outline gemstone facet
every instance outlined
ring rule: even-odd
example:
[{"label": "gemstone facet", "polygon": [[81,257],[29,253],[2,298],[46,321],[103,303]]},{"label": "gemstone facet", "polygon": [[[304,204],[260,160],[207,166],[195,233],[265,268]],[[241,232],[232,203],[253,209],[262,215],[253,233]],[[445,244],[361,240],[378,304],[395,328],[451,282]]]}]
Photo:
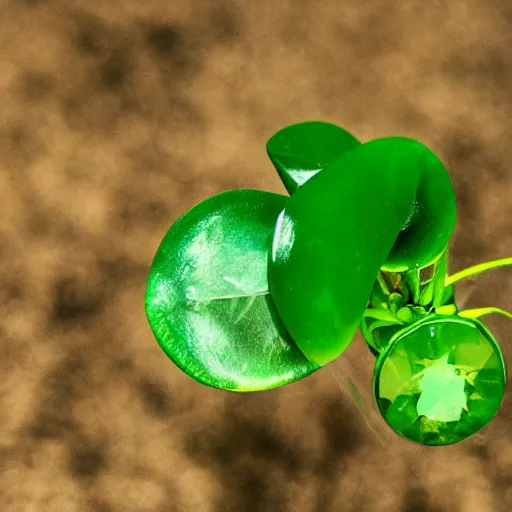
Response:
[{"label": "gemstone facet", "polygon": [[379,357],[375,370],[374,383],[375,396],[379,409],[387,423],[400,435],[418,443],[429,445],[446,445],[461,441],[484,427],[498,411],[503,398],[506,381],[505,365],[501,351],[496,341],[487,329],[480,322],[453,316],[439,316],[433,315],[399,332]]}]

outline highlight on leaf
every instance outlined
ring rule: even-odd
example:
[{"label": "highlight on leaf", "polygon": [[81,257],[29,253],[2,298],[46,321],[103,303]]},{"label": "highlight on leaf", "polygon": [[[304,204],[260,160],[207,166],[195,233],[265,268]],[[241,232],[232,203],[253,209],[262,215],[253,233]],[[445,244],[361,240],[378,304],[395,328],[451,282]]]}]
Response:
[{"label": "highlight on leaf", "polygon": [[196,380],[213,387],[235,391],[253,391],[273,388],[307,376],[319,367],[307,360],[294,343],[280,319],[268,289],[267,270],[269,243],[277,216],[286,203],[287,197],[255,190],[235,190],[214,196],[204,201],[188,212],[175,223],[164,239],[157,253],[149,276],[146,297],[146,309],[149,322],[160,345],[177,366]]},{"label": "highlight on leaf", "polygon": [[315,121],[310,121],[292,125],[285,128],[276,133],[267,143],[267,153],[279,174],[288,192],[292,194],[308,180],[346,152],[358,146],[360,142],[351,134],[340,127],[330,123]]}]

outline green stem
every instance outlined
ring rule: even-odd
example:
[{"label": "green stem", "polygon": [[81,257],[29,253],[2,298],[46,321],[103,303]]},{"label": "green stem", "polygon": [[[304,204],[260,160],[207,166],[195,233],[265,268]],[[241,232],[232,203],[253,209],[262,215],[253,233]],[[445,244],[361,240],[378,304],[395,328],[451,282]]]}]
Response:
[{"label": "green stem", "polygon": [[379,271],[378,276],[377,274],[377,279],[380,286],[385,295],[389,295],[390,293],[388,286],[383,275],[382,276],[382,272]]},{"label": "green stem", "polygon": [[506,311],[496,307],[487,307],[483,308],[480,308],[467,310],[459,312],[459,316],[467,318],[478,318],[485,315],[490,314],[500,314],[505,316],[510,319],[512,319],[512,314]]},{"label": "green stem", "polygon": [[421,285],[421,281],[420,270],[411,270],[405,274],[404,278],[412,296],[412,301],[414,304],[418,304],[420,299]]},{"label": "green stem", "polygon": [[375,352],[379,353],[379,349],[376,345],[372,334],[369,330],[366,319],[364,316],[361,320],[360,324],[360,328],[363,336],[365,340],[371,348],[372,347],[375,351]]},{"label": "green stem", "polygon": [[445,283],[447,286],[452,284],[460,280],[479,274],[483,272],[491,269],[509,265],[512,265],[512,257],[487,262],[467,268],[451,276],[448,276]]},{"label": "green stem", "polygon": [[446,249],[436,263],[435,262],[433,281],[433,306],[436,308],[444,305],[444,298],[446,286],[446,281],[448,265],[448,249]]}]

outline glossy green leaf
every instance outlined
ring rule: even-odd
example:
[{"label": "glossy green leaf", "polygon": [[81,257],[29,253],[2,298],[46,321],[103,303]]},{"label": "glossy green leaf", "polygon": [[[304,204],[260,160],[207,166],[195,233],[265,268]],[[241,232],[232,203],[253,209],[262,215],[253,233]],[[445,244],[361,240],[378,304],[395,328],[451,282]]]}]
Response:
[{"label": "glossy green leaf", "polygon": [[[400,272],[427,267],[436,261],[446,248],[455,226],[456,218],[456,206],[454,190],[448,173],[445,167],[435,154],[422,144],[408,139],[401,139],[408,140],[412,151],[415,155],[410,157],[416,160],[410,168],[404,160],[404,167],[396,169],[397,186],[400,187],[400,182],[407,172],[417,173],[418,182],[413,203],[407,221],[402,228],[382,269],[395,272]],[[390,202],[397,199],[389,197]]]},{"label": "glossy green leaf", "polygon": [[386,138],[360,145],[340,157],[298,189],[289,200],[276,225],[269,274],[270,289],[282,319],[292,337],[309,359],[323,365],[343,352],[352,339],[367,305],[374,282],[381,268],[396,272],[427,266],[438,257],[446,247],[455,223],[455,207],[453,190],[445,168],[427,148],[418,142],[404,138]]},{"label": "glossy green leaf", "polygon": [[287,190],[291,194],[308,180],[341,155],[361,144],[354,136],[340,127],[326,122],[311,121],[292,125],[285,128],[274,135],[267,143],[267,152]]},{"label": "glossy green leaf", "polygon": [[156,338],[163,349],[179,368],[198,381],[213,387],[236,391],[249,391],[273,388],[294,381],[312,373],[318,366],[307,360],[290,338],[279,317],[269,292],[267,278],[268,255],[275,221],[288,200],[284,196],[253,190],[235,190],[211,197],[193,208],[175,223],[165,237],[156,255],[150,272],[145,302],[148,319]]}]

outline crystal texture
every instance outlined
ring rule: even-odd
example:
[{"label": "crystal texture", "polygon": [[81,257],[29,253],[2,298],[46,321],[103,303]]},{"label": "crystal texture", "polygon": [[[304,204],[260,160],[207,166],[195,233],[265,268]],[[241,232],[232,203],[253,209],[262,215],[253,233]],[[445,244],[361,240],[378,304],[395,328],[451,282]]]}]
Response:
[{"label": "crystal texture", "polygon": [[398,333],[377,361],[374,380],[374,392],[379,409],[389,425],[402,436],[419,443],[429,445],[447,445],[463,440],[484,427],[498,411],[503,398],[506,380],[505,366],[499,346],[487,329],[478,321],[452,316],[439,316],[433,315]]}]

